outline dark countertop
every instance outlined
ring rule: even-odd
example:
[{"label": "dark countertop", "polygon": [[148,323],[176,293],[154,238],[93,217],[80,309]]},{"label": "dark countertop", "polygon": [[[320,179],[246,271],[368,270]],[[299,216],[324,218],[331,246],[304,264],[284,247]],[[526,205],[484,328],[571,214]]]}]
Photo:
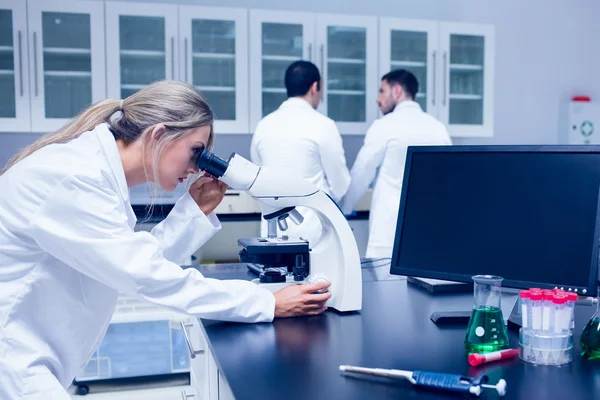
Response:
[{"label": "dark countertop", "polygon": [[[535,366],[524,362],[517,358],[473,368],[468,365],[463,345],[466,326],[437,326],[430,321],[429,316],[434,311],[472,308],[472,294],[432,294],[407,284],[404,278],[387,274],[389,267],[363,270],[363,309],[359,312],[343,314],[332,310],[314,317],[279,319],[270,324],[243,324],[201,320],[211,350],[220,369],[237,400],[252,399],[376,399],[402,398],[432,399],[469,397],[443,392],[434,392],[415,388],[407,382],[340,375],[338,368],[340,364],[370,367],[455,373],[473,376],[486,373],[494,385],[501,377],[507,381],[507,399],[594,399],[600,392],[600,361],[587,361],[580,357],[579,334],[595,310],[595,307],[578,306],[576,313],[575,346],[571,363],[561,367]],[[255,277],[241,264],[226,264],[199,267],[205,276],[223,279],[247,279]],[[509,329],[509,336],[512,347],[518,347],[518,333]],[[486,390],[484,398],[498,398],[495,392]]]}]

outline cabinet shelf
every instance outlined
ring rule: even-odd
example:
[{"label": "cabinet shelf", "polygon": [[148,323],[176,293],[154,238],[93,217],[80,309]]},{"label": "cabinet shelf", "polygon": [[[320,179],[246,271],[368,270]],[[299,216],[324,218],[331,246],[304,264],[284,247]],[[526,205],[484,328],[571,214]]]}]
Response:
[{"label": "cabinet shelf", "polygon": [[192,55],[195,58],[205,58],[226,59],[235,59],[235,54],[227,53],[209,53],[197,52],[193,52]]},{"label": "cabinet shelf", "polygon": [[262,91],[264,93],[287,93],[286,89],[284,88],[263,88]]},{"label": "cabinet shelf", "polygon": [[330,90],[326,91],[327,94],[340,95],[365,95],[366,93],[365,91],[357,90]]},{"label": "cabinet shelf", "polygon": [[235,91],[235,87],[215,86],[196,86],[196,88],[202,91],[221,92],[233,92]]},{"label": "cabinet shelf", "polygon": [[414,61],[403,61],[397,60],[399,61],[391,61],[391,65],[394,67],[426,67],[426,62]]},{"label": "cabinet shelf", "polygon": [[465,94],[449,94],[449,99],[454,100],[480,100],[484,99],[482,95],[466,94]]},{"label": "cabinet shelf", "polygon": [[291,62],[296,61],[302,58],[302,57],[291,56],[287,56],[267,55],[263,55],[261,60],[270,61],[289,61]]},{"label": "cabinet shelf", "polygon": [[450,64],[450,69],[453,70],[474,71],[479,71],[483,70],[483,66],[482,65],[470,64]]},{"label": "cabinet shelf", "polygon": [[130,90],[139,90],[143,89],[149,85],[150,84],[121,84],[121,89]]},{"label": "cabinet shelf", "polygon": [[138,57],[136,56],[143,57],[163,57],[167,54],[163,51],[139,50],[121,50],[119,54],[123,56]]},{"label": "cabinet shelf", "polygon": [[365,64],[367,60],[361,59],[339,58],[329,58],[326,60],[330,63],[350,64]]},{"label": "cabinet shelf", "polygon": [[14,75],[14,70],[8,70],[0,69],[0,76],[13,75]]},{"label": "cabinet shelf", "polygon": [[76,55],[90,55],[91,53],[91,49],[77,48],[67,48],[51,47],[47,47],[43,49],[43,52],[47,54],[55,54]]},{"label": "cabinet shelf", "polygon": [[53,77],[71,77],[82,78],[91,77],[91,72],[87,71],[44,71],[44,76]]},{"label": "cabinet shelf", "polygon": [[0,52],[11,52],[13,51],[13,47],[11,46],[0,46]]}]

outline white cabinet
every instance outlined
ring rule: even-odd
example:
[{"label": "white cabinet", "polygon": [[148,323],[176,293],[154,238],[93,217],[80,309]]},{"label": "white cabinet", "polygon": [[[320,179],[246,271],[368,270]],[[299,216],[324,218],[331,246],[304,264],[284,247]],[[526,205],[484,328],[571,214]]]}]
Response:
[{"label": "white cabinet", "polygon": [[179,37],[182,47],[183,57],[180,57],[181,65],[179,78],[195,86],[205,95],[215,114],[215,131],[219,133],[248,133],[248,32],[248,11],[243,9],[183,6],[179,8]]},{"label": "white cabinet", "polygon": [[68,120],[93,103],[106,97],[104,31],[104,6],[102,2],[94,1],[73,1],[49,2],[42,0],[28,0],[29,56],[31,115],[31,127],[33,131],[40,132],[53,131],[63,126]]},{"label": "white cabinet", "polygon": [[177,6],[173,5],[147,4],[119,2],[106,2],[106,39],[108,90],[108,98],[123,99],[156,81],[167,79],[177,79],[178,62],[176,41],[178,33],[177,24]]},{"label": "white cabinet", "polygon": [[284,81],[284,75],[287,68],[292,62],[303,59],[315,62],[315,45],[314,41],[315,29],[315,14],[297,12],[291,13],[271,11],[250,10],[250,91],[251,95],[250,104],[251,131],[253,132],[258,122],[266,115],[276,110],[287,97]]},{"label": "white cabinet", "polygon": [[323,98],[319,110],[337,122],[340,132],[344,134],[364,134],[372,121],[376,118],[377,68],[377,18],[299,13],[288,13],[251,10],[250,16],[250,40],[251,130],[253,131],[260,119],[276,109],[287,97],[284,82],[285,71],[292,62],[302,59],[311,61],[317,65],[323,78]]},{"label": "white cabinet", "polygon": [[455,137],[484,137],[493,135],[494,67],[493,63],[494,45],[494,27],[486,25],[459,24],[430,21],[381,18],[380,25],[380,76],[393,69],[404,68],[414,73],[419,82],[419,92],[416,99],[423,109],[446,124],[451,135]]},{"label": "white cabinet", "polygon": [[28,70],[26,1],[21,0],[0,0],[0,131],[30,131],[30,116]]}]

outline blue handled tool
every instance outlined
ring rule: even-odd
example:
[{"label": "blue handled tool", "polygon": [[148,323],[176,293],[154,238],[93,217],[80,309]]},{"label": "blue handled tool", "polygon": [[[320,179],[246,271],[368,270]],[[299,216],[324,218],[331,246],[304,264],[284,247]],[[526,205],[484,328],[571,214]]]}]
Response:
[{"label": "blue handled tool", "polygon": [[478,396],[482,393],[483,389],[495,389],[499,396],[504,396],[506,392],[506,380],[500,379],[496,385],[487,385],[488,377],[484,375],[474,378],[453,374],[440,373],[420,371],[407,371],[391,369],[365,368],[345,365],[339,367],[341,372],[349,372],[396,379],[405,379],[417,386],[473,394]]}]

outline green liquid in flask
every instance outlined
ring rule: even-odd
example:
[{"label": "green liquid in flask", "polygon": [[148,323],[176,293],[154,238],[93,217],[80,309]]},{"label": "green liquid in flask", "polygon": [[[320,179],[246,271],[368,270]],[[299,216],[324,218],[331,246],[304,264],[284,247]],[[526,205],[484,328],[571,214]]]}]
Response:
[{"label": "green liquid in flask", "polygon": [[467,334],[465,338],[465,347],[468,353],[484,353],[504,349],[509,347],[508,337],[501,309],[496,307],[490,307],[486,306],[473,309],[467,330]]},{"label": "green liquid in flask", "polygon": [[582,351],[583,356],[590,360],[595,360],[600,359],[600,318],[594,316],[588,323],[582,332],[580,340],[580,344]]}]

